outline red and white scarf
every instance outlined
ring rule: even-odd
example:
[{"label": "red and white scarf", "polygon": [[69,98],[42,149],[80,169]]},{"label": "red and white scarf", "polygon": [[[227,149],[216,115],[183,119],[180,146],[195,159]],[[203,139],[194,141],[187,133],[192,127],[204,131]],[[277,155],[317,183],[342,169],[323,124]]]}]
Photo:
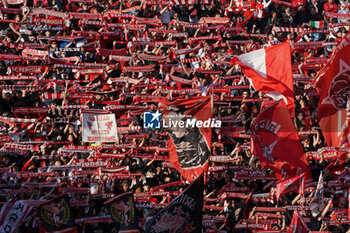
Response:
[{"label": "red and white scarf", "polygon": [[43,8],[32,8],[31,10],[31,14],[36,15],[44,15],[53,16],[58,18],[62,18],[64,19],[68,18],[68,14],[66,13],[56,11],[52,10],[50,10]]}]

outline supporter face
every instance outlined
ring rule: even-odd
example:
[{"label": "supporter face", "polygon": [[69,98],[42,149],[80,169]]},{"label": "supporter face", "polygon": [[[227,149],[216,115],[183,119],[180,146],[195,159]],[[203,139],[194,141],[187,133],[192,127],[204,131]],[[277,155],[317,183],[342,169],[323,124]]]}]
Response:
[{"label": "supporter face", "polygon": [[148,184],[144,184],[143,188],[144,190],[144,192],[148,192],[150,189],[149,185]]},{"label": "supporter face", "polygon": [[129,186],[127,183],[123,183],[122,187],[125,193],[127,190],[128,192]]},{"label": "supporter face", "polygon": [[69,128],[69,133],[73,134],[75,132],[74,129],[75,128],[74,125],[70,125]]},{"label": "supporter face", "polygon": [[176,12],[173,16],[173,17],[176,21],[178,18],[178,14]]},{"label": "supporter face", "polygon": [[303,115],[300,111],[297,115],[297,119],[301,121],[303,120]]},{"label": "supporter face", "polygon": [[5,101],[8,102],[12,101],[12,97],[13,98],[11,94],[10,93],[6,93],[5,96]]},{"label": "supporter face", "polygon": [[317,13],[315,8],[311,8],[310,13],[312,15],[316,15]]},{"label": "supporter face", "polygon": [[249,92],[245,91],[243,93],[243,97],[246,98],[250,97],[249,96]]},{"label": "supporter face", "polygon": [[56,102],[52,102],[50,105],[50,108],[53,110],[57,108],[57,103]]},{"label": "supporter face", "polygon": [[67,138],[68,141],[70,142],[74,142],[74,138],[72,134],[69,134]]},{"label": "supporter face", "polygon": [[291,13],[291,10],[288,6],[285,11],[288,15],[289,14]]},{"label": "supporter face", "polygon": [[19,22],[20,20],[20,15],[16,15],[14,19],[15,19],[16,22]]},{"label": "supporter face", "polygon": [[54,166],[60,166],[61,165],[61,161],[57,160],[56,160],[54,164]]}]

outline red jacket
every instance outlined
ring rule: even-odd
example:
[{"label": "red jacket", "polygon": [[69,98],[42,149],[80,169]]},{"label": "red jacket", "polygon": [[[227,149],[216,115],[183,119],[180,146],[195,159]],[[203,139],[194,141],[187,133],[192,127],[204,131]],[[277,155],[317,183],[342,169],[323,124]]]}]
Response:
[{"label": "red jacket", "polygon": [[324,4],[324,10],[327,12],[331,12],[336,13],[338,12],[338,8],[337,4],[333,3],[330,3],[328,2]]}]

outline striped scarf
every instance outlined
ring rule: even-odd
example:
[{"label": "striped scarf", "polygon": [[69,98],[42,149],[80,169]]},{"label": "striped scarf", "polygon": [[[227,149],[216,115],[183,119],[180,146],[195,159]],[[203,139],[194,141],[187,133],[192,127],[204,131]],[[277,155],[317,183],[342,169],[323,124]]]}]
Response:
[{"label": "striped scarf", "polygon": [[209,56],[211,55],[207,54],[203,57],[193,58],[181,59],[181,63],[187,63],[198,62],[207,60],[207,59],[211,57]]}]

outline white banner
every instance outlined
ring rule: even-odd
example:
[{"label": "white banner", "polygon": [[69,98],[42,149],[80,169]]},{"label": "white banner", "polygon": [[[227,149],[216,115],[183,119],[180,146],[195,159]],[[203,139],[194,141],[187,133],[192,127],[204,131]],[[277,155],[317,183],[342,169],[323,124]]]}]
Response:
[{"label": "white banner", "polygon": [[116,142],[117,140],[117,129],[115,115],[113,114],[102,114],[82,113],[83,130],[82,134],[83,142]]},{"label": "white banner", "polygon": [[2,216],[0,216],[3,221],[1,226],[0,227],[0,232],[9,233],[15,232],[15,231],[20,224],[33,207],[26,204],[26,202],[22,200],[18,201],[15,201],[13,205],[11,206],[12,201],[11,199],[8,203],[7,208],[7,210],[2,210]]}]

